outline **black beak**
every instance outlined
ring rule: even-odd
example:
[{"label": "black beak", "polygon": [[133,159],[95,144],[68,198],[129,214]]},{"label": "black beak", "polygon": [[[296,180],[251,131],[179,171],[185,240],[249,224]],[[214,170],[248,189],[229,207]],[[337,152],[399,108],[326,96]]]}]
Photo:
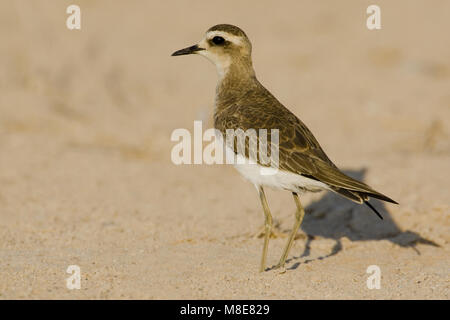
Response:
[{"label": "black beak", "polygon": [[204,50],[206,49],[198,47],[198,45],[194,45],[174,52],[172,55],[172,56],[176,56],[183,55],[192,54],[198,51]]}]

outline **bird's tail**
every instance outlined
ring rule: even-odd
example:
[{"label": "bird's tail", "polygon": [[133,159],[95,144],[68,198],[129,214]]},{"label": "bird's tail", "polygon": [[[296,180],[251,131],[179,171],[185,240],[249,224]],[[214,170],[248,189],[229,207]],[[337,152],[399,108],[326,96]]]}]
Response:
[{"label": "bird's tail", "polygon": [[382,194],[375,191],[367,192],[352,190],[330,186],[333,191],[347,198],[348,199],[360,204],[364,203],[381,219],[383,219],[382,215],[368,202],[371,197],[384,201],[396,204],[398,203],[392,199]]}]

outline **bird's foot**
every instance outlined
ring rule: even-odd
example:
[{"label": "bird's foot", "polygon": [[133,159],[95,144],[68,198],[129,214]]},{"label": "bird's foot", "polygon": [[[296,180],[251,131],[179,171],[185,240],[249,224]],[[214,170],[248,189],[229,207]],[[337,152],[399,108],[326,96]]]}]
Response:
[{"label": "bird's foot", "polygon": [[282,274],[286,273],[287,269],[286,270],[285,264],[281,264],[279,263],[277,264],[270,269],[273,270],[278,270],[279,275],[280,274]]}]

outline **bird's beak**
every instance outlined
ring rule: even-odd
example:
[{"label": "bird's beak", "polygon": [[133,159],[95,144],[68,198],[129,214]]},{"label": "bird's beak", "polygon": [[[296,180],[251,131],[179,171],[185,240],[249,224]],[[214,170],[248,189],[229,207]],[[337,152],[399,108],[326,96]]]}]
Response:
[{"label": "bird's beak", "polygon": [[172,56],[174,56],[184,55],[196,53],[198,51],[205,50],[204,48],[200,48],[198,45],[194,45],[189,47],[173,52]]}]

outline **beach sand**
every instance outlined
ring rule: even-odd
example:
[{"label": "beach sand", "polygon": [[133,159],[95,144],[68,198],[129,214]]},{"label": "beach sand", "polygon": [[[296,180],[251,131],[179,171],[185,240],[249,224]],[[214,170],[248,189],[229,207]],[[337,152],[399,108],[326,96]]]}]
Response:
[{"label": "beach sand", "polygon": [[[380,1],[382,30],[366,29],[366,9],[373,1],[288,1],[284,2],[200,1],[191,2],[133,1],[76,1],[81,8],[81,30],[66,29],[66,8],[72,1],[27,1],[5,0],[0,2],[0,219],[0,299],[414,299],[449,299],[450,221],[449,190],[450,166],[450,44],[448,40],[450,1]],[[258,273],[263,240],[255,236],[263,224],[263,214],[255,188],[228,165],[173,165],[171,133],[179,127],[192,131],[194,120],[202,120],[204,129],[212,127],[212,114],[217,73],[213,65],[200,56],[170,57],[171,52],[196,43],[210,26],[227,22],[242,27],[253,43],[254,66],[259,80],[286,106],[307,124],[331,159],[346,172],[399,202],[400,206],[373,201],[384,217],[382,221],[368,209],[329,193],[300,195],[307,213],[283,274],[276,270]],[[266,190],[278,236],[270,240],[268,266],[277,263],[294,220],[295,205],[289,192]],[[81,270],[81,289],[70,290],[66,287],[67,267],[76,264]],[[381,272],[380,290],[367,288],[368,267],[376,264]]]}]

